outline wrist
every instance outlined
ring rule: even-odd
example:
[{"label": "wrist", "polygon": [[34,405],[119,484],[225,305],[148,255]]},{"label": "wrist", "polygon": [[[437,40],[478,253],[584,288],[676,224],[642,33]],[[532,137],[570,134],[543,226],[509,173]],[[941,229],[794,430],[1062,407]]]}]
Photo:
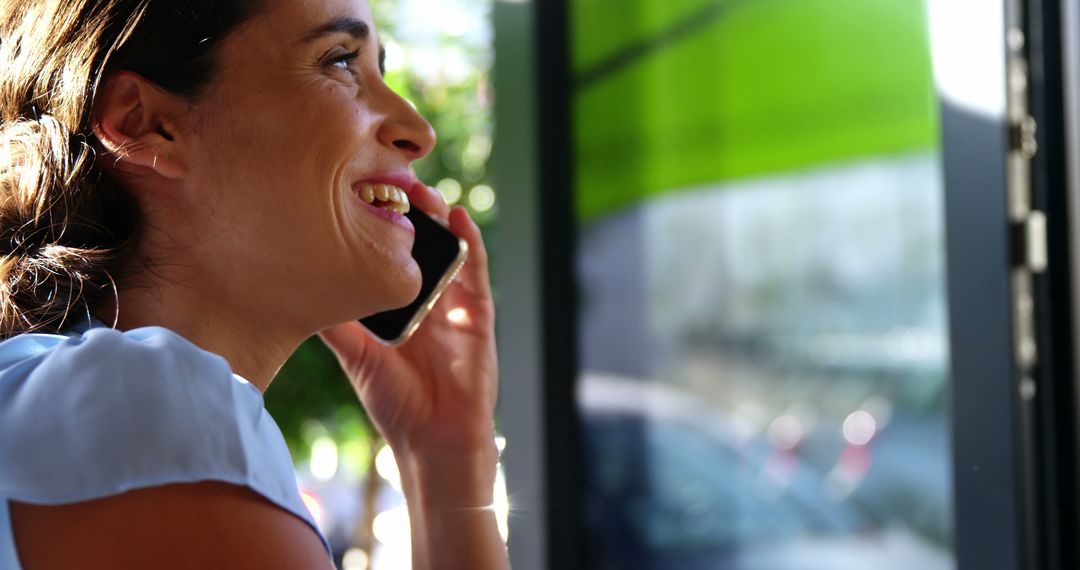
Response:
[{"label": "wrist", "polygon": [[435,508],[446,509],[473,509],[490,507],[493,503],[498,451],[492,438],[487,443],[468,447],[428,447],[395,449],[395,455],[407,500],[413,505],[425,509]]},{"label": "wrist", "polygon": [[494,492],[498,455],[494,439],[490,438],[485,443],[467,447],[453,446],[400,447],[394,450],[409,511],[414,569],[449,568],[508,568],[505,544],[500,536],[494,501]]}]

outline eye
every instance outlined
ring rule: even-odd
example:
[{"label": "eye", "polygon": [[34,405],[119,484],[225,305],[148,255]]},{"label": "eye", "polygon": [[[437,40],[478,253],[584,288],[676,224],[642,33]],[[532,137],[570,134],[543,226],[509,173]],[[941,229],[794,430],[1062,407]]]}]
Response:
[{"label": "eye", "polygon": [[339,55],[331,58],[327,60],[326,65],[349,71],[353,62],[358,59],[360,51],[359,49],[354,51]]}]

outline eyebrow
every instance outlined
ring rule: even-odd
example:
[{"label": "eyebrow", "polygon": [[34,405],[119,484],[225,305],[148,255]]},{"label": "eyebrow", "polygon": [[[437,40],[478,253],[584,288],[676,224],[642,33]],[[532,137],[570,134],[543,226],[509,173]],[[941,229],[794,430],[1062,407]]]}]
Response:
[{"label": "eyebrow", "polygon": [[361,20],[353,18],[341,17],[330,21],[314,29],[301,39],[301,43],[307,43],[315,40],[325,35],[340,33],[348,34],[357,39],[366,39],[370,33],[370,29],[367,23]]}]

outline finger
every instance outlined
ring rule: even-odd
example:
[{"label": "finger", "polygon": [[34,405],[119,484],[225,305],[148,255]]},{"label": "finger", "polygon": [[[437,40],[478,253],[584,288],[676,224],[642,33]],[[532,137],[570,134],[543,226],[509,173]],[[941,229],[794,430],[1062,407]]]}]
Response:
[{"label": "finger", "polygon": [[462,284],[469,290],[475,294],[490,296],[490,286],[488,264],[488,256],[480,228],[471,218],[465,208],[459,206],[452,209],[449,216],[451,231],[466,241],[469,248],[468,257],[463,271],[459,278]]},{"label": "finger", "polygon": [[450,209],[440,191],[418,182],[414,186],[408,194],[411,205],[418,208],[429,215],[441,218],[445,220],[449,217]]},{"label": "finger", "polygon": [[377,343],[358,321],[349,321],[320,331],[319,335],[322,340],[334,353],[343,369],[351,374],[359,372],[371,349]]}]

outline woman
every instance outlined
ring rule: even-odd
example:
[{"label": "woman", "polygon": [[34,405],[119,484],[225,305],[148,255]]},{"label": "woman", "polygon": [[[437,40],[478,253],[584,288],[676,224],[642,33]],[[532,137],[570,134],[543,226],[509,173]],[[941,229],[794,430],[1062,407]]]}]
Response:
[{"label": "woman", "polygon": [[[449,209],[436,192],[416,182],[409,165],[436,144],[431,127],[382,81],[379,41],[365,0],[7,0],[0,7],[0,319],[6,339],[0,349],[0,568],[331,568],[324,542],[299,500],[282,436],[262,408],[261,395],[282,363],[306,337],[316,333],[333,349],[366,409],[395,452],[409,503],[415,568],[502,568],[508,565],[491,506],[496,460],[492,420],[496,391],[493,312],[480,233],[462,208]],[[405,219],[359,197],[370,183],[398,186],[415,206],[444,219],[470,246],[470,260],[412,340],[395,350],[373,341],[354,319],[408,303],[418,292],[419,272],[409,253],[414,235]]]}]

